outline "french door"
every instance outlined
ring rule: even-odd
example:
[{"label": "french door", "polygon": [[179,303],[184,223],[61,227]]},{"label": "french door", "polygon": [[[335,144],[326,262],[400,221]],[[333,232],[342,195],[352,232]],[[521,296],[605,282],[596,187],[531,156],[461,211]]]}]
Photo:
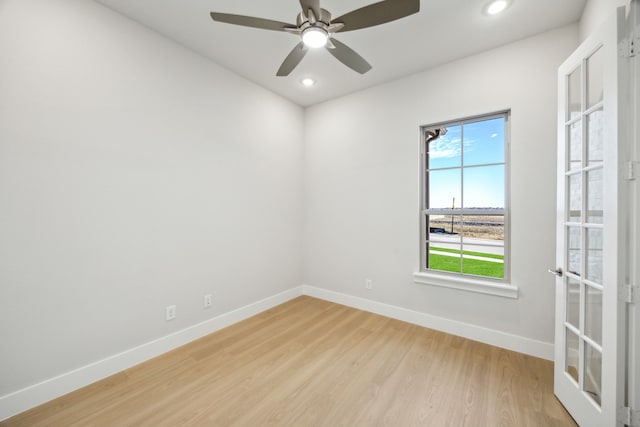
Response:
[{"label": "french door", "polygon": [[620,7],[615,15],[585,41],[559,68],[557,243],[556,294],[556,327],[554,392],[581,426],[616,426],[618,409],[624,406],[626,325],[625,308],[619,286],[625,282],[625,198],[621,197],[625,182],[620,172],[625,161],[626,113],[629,87],[625,52],[621,49],[625,36],[625,10]]}]

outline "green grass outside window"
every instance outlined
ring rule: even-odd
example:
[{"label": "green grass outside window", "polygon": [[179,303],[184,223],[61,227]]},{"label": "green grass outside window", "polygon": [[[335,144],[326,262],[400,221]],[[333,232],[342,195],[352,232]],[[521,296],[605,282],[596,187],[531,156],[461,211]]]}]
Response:
[{"label": "green grass outside window", "polygon": [[[445,271],[497,278],[504,278],[504,264],[496,262],[464,258],[462,260],[458,257],[434,254],[429,254],[429,268],[433,270]],[[496,259],[505,259],[502,255],[463,251],[463,254]],[[459,250],[446,249],[442,248],[431,247],[430,249],[445,252],[460,254]]]}]

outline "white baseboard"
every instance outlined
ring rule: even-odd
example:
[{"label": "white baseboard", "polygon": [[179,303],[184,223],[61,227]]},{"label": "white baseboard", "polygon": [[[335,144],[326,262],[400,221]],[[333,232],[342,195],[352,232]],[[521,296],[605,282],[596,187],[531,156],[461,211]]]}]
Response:
[{"label": "white baseboard", "polygon": [[553,344],[534,340],[502,332],[362,298],[306,285],[302,285],[229,312],[182,330],[53,378],[0,397],[0,421],[129,368],[214,332],[302,295],[306,295],[374,313],[507,349],[550,360],[553,359]]},{"label": "white baseboard", "polygon": [[4,420],[46,402],[117,373],[207,335],[302,295],[302,287],[297,287],[237,309],[131,349],[39,383],[0,397],[0,421]]},{"label": "white baseboard", "polygon": [[363,298],[311,286],[303,285],[302,290],[303,294],[392,318],[425,327],[499,347],[553,361],[554,351],[553,343],[548,343],[478,326],[403,308]]}]

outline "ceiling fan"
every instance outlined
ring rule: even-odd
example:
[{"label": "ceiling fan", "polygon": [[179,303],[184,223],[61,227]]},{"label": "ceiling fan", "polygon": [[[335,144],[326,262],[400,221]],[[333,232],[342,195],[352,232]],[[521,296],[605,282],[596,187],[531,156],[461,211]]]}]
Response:
[{"label": "ceiling fan", "polygon": [[418,12],[420,7],[420,0],[386,0],[371,4],[352,11],[332,20],[331,13],[319,7],[319,0],[300,0],[302,11],[298,15],[295,25],[277,21],[247,16],[222,13],[211,12],[211,18],[216,21],[255,28],[277,31],[282,31],[301,36],[302,41],[298,43],[285,59],[277,72],[277,76],[288,76],[305,56],[309,48],[317,48],[324,47],[337,59],[348,67],[361,74],[365,73],[372,68],[370,64],[356,52],[333,37],[334,33],[357,30],[382,24],[402,18]]}]

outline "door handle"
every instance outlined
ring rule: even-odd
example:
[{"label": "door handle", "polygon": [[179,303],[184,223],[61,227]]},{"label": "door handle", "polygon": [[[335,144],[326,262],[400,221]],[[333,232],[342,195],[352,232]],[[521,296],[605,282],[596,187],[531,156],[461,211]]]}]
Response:
[{"label": "door handle", "polygon": [[553,274],[558,277],[562,277],[563,275],[563,270],[560,268],[558,268],[554,270],[549,269],[548,272]]}]

